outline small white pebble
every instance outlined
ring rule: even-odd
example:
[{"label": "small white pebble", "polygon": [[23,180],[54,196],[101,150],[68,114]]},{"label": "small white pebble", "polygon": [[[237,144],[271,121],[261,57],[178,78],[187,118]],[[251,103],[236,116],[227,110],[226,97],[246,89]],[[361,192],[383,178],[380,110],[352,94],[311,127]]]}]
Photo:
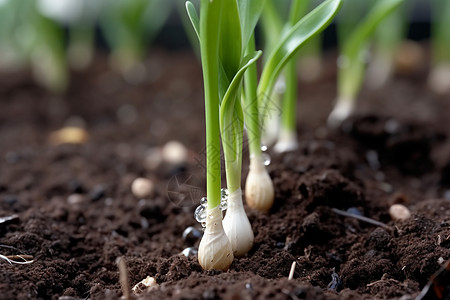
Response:
[{"label": "small white pebble", "polygon": [[445,262],[444,258],[443,257],[439,257],[438,260],[438,264],[441,265]]},{"label": "small white pebble", "polygon": [[405,206],[401,204],[393,204],[389,209],[389,213],[392,219],[395,220],[405,220],[411,217],[411,214],[408,208]]},{"label": "small white pebble", "polygon": [[65,127],[59,130],[55,131],[52,132],[49,136],[49,140],[52,145],[58,145],[66,143],[77,144],[81,144],[86,142],[89,136],[86,130],[82,128],[74,127],[69,126],[71,127]]},{"label": "small white pebble", "polygon": [[85,200],[85,199],[82,195],[78,194],[72,194],[68,196],[67,201],[70,205],[75,205],[83,203]]},{"label": "small white pebble", "polygon": [[147,276],[147,277],[135,285],[132,289],[133,294],[138,295],[142,294],[148,290],[150,290],[159,287],[159,286],[156,282],[155,278],[153,277]]},{"label": "small white pebble", "polygon": [[177,141],[168,141],[164,146],[162,150],[162,156],[163,160],[171,164],[179,164],[184,162],[187,160],[188,152],[185,146],[181,143]]},{"label": "small white pebble", "polygon": [[131,190],[133,194],[136,198],[144,198],[152,195],[154,191],[154,185],[152,181],[146,178],[145,178],[139,177],[141,178],[137,178],[132,182],[131,186]]}]

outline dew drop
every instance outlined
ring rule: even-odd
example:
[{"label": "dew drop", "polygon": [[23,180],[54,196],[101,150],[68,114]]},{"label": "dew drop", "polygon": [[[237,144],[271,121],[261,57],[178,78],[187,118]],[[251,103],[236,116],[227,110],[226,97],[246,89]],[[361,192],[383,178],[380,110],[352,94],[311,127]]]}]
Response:
[{"label": "dew drop", "polygon": [[207,198],[206,197],[202,197],[200,201],[200,204],[206,206],[207,202]]},{"label": "dew drop", "polygon": [[189,248],[186,248],[181,252],[184,256],[189,257],[190,257],[194,256],[198,254],[198,252],[197,248],[191,247],[187,247]]},{"label": "dew drop", "polygon": [[192,226],[188,226],[184,231],[182,235],[182,237],[185,243],[188,244],[192,245],[200,239],[203,235],[202,231],[199,230]]},{"label": "dew drop", "polygon": [[207,213],[206,210],[206,203],[205,205],[201,204],[196,209],[194,213],[194,216],[197,221],[198,222],[200,223],[205,222]]},{"label": "dew drop", "polygon": [[270,165],[271,161],[271,159],[270,155],[266,153],[262,153],[262,159],[265,166],[266,166]]},{"label": "dew drop", "polygon": [[265,145],[261,145],[261,151],[265,152],[266,150],[267,152],[268,147]]}]

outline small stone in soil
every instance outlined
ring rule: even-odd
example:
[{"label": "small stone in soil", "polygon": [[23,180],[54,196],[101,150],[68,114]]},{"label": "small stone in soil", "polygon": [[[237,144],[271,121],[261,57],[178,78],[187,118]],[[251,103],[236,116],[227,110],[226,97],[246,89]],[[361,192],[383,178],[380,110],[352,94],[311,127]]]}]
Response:
[{"label": "small stone in soil", "polygon": [[339,291],[342,285],[342,283],[341,279],[340,279],[338,274],[333,270],[333,271],[331,275],[332,279],[332,281],[327,285],[328,290]]},{"label": "small stone in soil", "polygon": [[180,253],[187,257],[192,257],[198,254],[198,249],[193,247],[190,247],[186,248]]},{"label": "small stone in soil", "polygon": [[85,129],[76,127],[68,126],[56,131],[52,132],[49,137],[49,142],[53,145],[58,145],[67,143],[74,144],[81,144],[86,142],[89,136]]},{"label": "small stone in soil", "polygon": [[170,142],[166,143],[162,149],[162,156],[163,160],[170,164],[174,164],[174,165],[183,163],[187,160],[188,152],[185,146],[181,143],[177,141],[168,141]]},{"label": "small stone in soil", "polygon": [[282,242],[277,242],[275,246],[277,247],[275,248],[284,248],[284,245],[286,245]]},{"label": "small stone in soil", "polygon": [[75,205],[83,203],[85,200],[85,199],[82,195],[78,194],[72,194],[68,196],[67,201],[70,205]]},{"label": "small stone in soil", "polygon": [[133,294],[138,295],[140,295],[147,291],[152,290],[150,289],[158,288],[159,286],[156,282],[155,278],[153,277],[147,276],[147,277],[135,285],[132,289]]},{"label": "small stone in soil", "polygon": [[149,227],[149,223],[147,219],[143,217],[142,217],[140,221],[140,224],[143,229],[148,229]]},{"label": "small stone in soil", "polygon": [[405,206],[401,204],[393,204],[389,209],[389,213],[392,219],[395,220],[405,220],[411,217],[411,214],[408,208]]},{"label": "small stone in soil", "polygon": [[368,150],[366,154],[366,158],[370,166],[373,170],[376,170],[380,168],[380,164],[377,151],[372,150]]},{"label": "small stone in soil", "polygon": [[140,177],[134,180],[131,185],[131,190],[133,194],[136,198],[144,198],[148,197],[152,195],[154,191],[154,185],[152,181],[146,178]]},{"label": "small stone in soil", "polygon": [[203,232],[199,230],[192,226],[188,226],[184,231],[182,235],[183,241],[184,239],[185,244],[192,245],[196,243],[203,235]]},{"label": "small stone in soil", "polygon": [[99,185],[95,187],[94,188],[90,194],[90,200],[94,201],[98,201],[99,200],[103,197],[105,196],[105,192],[104,188],[100,185]]},{"label": "small stone in soil", "polygon": [[246,283],[245,286],[246,289],[251,289],[249,290],[253,289],[253,287],[251,283]]}]

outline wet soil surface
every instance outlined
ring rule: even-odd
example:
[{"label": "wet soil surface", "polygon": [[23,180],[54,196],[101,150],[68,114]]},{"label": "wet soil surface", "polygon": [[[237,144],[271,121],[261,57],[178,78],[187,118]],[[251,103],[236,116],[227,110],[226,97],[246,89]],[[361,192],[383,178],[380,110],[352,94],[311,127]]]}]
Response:
[{"label": "wet soil surface", "polygon": [[[130,85],[109,70],[102,55],[88,72],[75,74],[70,90],[63,96],[50,96],[22,74],[0,76],[0,255],[32,255],[34,262],[24,265],[12,264],[0,259],[0,299],[119,299],[122,295],[116,258],[125,257],[131,287],[148,276],[155,277],[157,285],[139,296],[147,299],[413,299],[443,262],[450,258],[450,156],[449,97],[436,97],[426,89],[425,73],[407,77],[395,77],[385,88],[374,91],[364,88],[356,114],[338,130],[329,130],[324,125],[335,95],[334,56],[325,59],[329,66],[316,83],[300,83],[299,118],[299,150],[282,155],[271,153],[272,162],[268,168],[276,187],[275,205],[267,215],[246,208],[255,234],[255,244],[246,257],[235,259],[228,272],[202,271],[194,251],[185,256],[181,251],[199,244],[195,232],[183,240],[183,231],[190,226],[201,228],[192,215],[205,191],[204,123],[201,72],[198,62],[191,54],[154,51],[147,62],[148,73],[143,82]],[[89,139],[81,144],[59,144],[49,137],[68,123],[83,123]],[[188,151],[185,162],[177,163],[160,160],[160,148],[171,139],[183,143]],[[155,193],[143,199],[134,197],[130,190],[132,180],[142,175],[155,183]],[[411,218],[401,221],[392,220],[388,211],[391,204],[404,204],[411,212]],[[381,222],[387,226],[378,226],[335,214],[334,208],[357,213]],[[192,188],[187,192],[174,183],[182,177]],[[292,281],[287,278],[294,260],[297,264]]]}]

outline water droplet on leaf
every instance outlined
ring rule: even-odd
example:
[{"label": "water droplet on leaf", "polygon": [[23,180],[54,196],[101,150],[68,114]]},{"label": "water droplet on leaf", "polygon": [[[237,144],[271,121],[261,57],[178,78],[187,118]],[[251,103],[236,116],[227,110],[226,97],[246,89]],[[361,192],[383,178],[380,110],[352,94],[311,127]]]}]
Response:
[{"label": "water droplet on leaf", "polygon": [[266,166],[270,165],[271,161],[271,159],[270,155],[266,153],[262,153],[262,157],[264,165]]},{"label": "water droplet on leaf", "polygon": [[198,222],[200,223],[205,222],[206,216],[207,215],[206,208],[206,204],[200,204],[196,209],[194,213],[194,216],[197,221]]}]

